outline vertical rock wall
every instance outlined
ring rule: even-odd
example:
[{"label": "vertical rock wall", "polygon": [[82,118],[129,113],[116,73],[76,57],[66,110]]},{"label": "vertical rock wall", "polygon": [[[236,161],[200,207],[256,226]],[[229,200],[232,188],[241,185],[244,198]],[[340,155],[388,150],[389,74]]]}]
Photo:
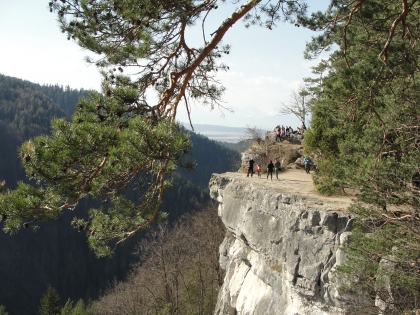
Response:
[{"label": "vertical rock wall", "polygon": [[[339,246],[345,242],[351,229],[352,219],[345,213],[349,200],[331,202],[315,195],[294,193],[288,193],[288,185],[267,185],[265,181],[251,180],[229,174],[214,174],[209,183],[211,197],[219,202],[218,212],[227,229],[227,235],[220,247],[220,263],[227,272],[219,296],[215,312],[216,315],[236,314],[240,315],[251,314],[257,315],[272,314],[302,315],[331,314],[344,314],[355,303],[364,303],[360,297],[339,295],[332,272],[335,266],[343,261],[344,255]],[[297,185],[292,191],[300,191]]]}]

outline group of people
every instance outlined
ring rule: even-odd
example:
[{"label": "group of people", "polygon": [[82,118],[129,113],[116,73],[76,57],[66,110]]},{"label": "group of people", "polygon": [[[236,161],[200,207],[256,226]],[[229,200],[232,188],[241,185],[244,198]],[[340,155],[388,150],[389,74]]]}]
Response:
[{"label": "group of people", "polygon": [[[273,172],[274,170],[276,178],[278,181],[278,174],[280,170],[281,163],[279,162],[277,158],[276,158],[274,164],[271,160],[270,162],[267,166],[267,181],[270,176],[272,182]],[[247,177],[249,177],[249,175],[253,176],[254,170],[254,163],[255,163],[253,159],[250,159],[248,168]],[[261,176],[262,169],[260,164],[257,164],[256,169],[256,171],[259,179]]]},{"label": "group of people", "polygon": [[[280,169],[281,164],[276,157],[274,164],[271,160],[267,166],[267,181],[270,176],[272,182],[273,172],[274,170],[276,178],[278,181],[278,176]],[[310,172],[311,166],[313,163],[310,157],[309,156],[305,156],[304,161],[304,165],[306,173],[309,174]],[[255,161],[251,158],[248,163],[248,168],[247,177],[251,176],[252,178],[254,171],[254,167]],[[257,164],[256,169],[255,169],[259,178],[261,178],[261,175],[262,169],[260,164]]]},{"label": "group of people", "polygon": [[290,126],[288,127],[277,125],[274,129],[275,134],[276,132],[276,141],[281,141],[281,137],[286,137],[286,138],[290,137],[291,134],[304,134],[306,127],[304,123],[303,123],[301,127],[297,127],[296,130],[292,130],[294,129]]}]

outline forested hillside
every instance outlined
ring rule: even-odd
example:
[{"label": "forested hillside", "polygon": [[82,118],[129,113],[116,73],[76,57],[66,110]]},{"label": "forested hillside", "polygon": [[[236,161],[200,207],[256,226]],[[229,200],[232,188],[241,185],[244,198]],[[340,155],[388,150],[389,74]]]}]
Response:
[{"label": "forested hillside", "polygon": [[[56,221],[48,222],[38,222],[41,228],[35,233],[28,229],[23,229],[15,235],[0,233],[0,263],[2,267],[0,271],[0,305],[5,305],[9,314],[38,314],[39,301],[49,285],[55,288],[63,299],[71,298],[72,300],[96,298],[100,292],[106,288],[109,281],[124,278],[130,265],[138,260],[138,256],[132,255],[134,246],[140,239],[141,235],[128,241],[122,246],[118,247],[113,258],[96,258],[86,242],[85,232],[78,232],[69,223],[74,216],[85,216],[86,208],[95,205],[90,201],[83,201],[74,212],[67,212]],[[13,188],[17,180],[26,180],[18,158],[17,149],[22,142],[40,134],[48,134],[50,130],[50,118],[55,117],[67,117],[63,109],[74,108],[68,101],[57,104],[51,98],[58,100],[74,100],[75,95],[84,96],[86,92],[59,88],[55,86],[41,86],[15,78],[0,76],[0,128],[1,133],[0,150],[0,180],[6,180],[6,187]],[[182,170],[171,175],[173,186],[165,192],[161,209],[169,214],[169,218],[172,222],[183,213],[196,209],[210,199],[206,188],[212,172],[224,172],[232,170],[233,161],[240,159],[239,154],[222,147],[210,139],[194,134],[190,134],[194,146],[190,157],[198,163],[194,171]]]},{"label": "forested hillside", "polygon": [[1,113],[0,118],[2,123],[8,125],[8,128],[12,129],[15,135],[22,139],[27,139],[32,136],[49,133],[50,127],[50,117],[65,117],[64,111],[46,95],[33,88],[29,82],[14,78],[0,75],[0,109]]},{"label": "forested hillside", "polygon": [[[78,100],[82,97],[87,97],[90,91],[82,89],[73,89],[68,86],[63,87],[57,84],[55,85],[42,85],[25,80],[0,74],[0,100],[8,100],[13,94],[13,89],[23,89],[30,94],[34,94],[34,92],[38,92],[51,99],[52,103],[58,106],[67,116],[71,116],[73,113]],[[46,126],[49,128],[49,122]]]},{"label": "forested hillside", "polygon": [[59,105],[59,107],[67,114],[65,115],[71,116],[73,113],[78,100],[82,97],[87,97],[90,91],[82,89],[78,90],[76,89],[72,89],[68,86],[63,87],[58,85],[42,85],[31,83],[30,84],[33,88],[38,91],[49,97],[54,103]]},{"label": "forested hillside", "polygon": [[53,117],[65,117],[70,115],[69,109],[73,110],[78,98],[87,95],[87,92],[83,90],[73,90],[68,87],[64,88],[57,86],[43,86],[19,79],[2,75],[0,74],[0,163],[0,178],[6,181],[6,187],[14,187],[17,178],[24,179],[24,172],[17,158],[17,146],[27,139],[50,132],[50,119]]}]

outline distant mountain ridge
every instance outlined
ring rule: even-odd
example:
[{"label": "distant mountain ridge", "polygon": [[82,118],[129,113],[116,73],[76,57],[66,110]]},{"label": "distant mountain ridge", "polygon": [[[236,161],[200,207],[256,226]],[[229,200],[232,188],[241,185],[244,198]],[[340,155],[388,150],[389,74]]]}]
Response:
[{"label": "distant mountain ridge", "polygon": [[[234,127],[217,125],[205,124],[193,124],[194,130],[195,132],[208,131],[217,131],[236,132],[245,132],[247,128],[245,127]],[[190,124],[185,123],[181,123],[188,129],[192,129],[191,128]]]},{"label": "distant mountain ridge", "polygon": [[[202,135],[209,138],[209,139],[221,142],[230,143],[229,147],[233,144],[241,142],[245,142],[249,144],[247,140],[250,137],[247,135],[248,127],[234,127],[217,125],[203,124],[193,124],[194,132]],[[188,130],[192,130],[192,129],[189,123],[180,123]],[[266,132],[266,130],[259,128],[257,128],[263,137]],[[250,126],[250,128],[254,128],[254,126]]]},{"label": "distant mountain ridge", "polygon": [[[227,142],[239,142],[245,135],[247,128],[245,127],[232,127],[216,125],[202,124],[193,124],[194,132],[205,136],[213,140]],[[186,123],[182,123],[187,130],[192,130],[190,124]]]}]

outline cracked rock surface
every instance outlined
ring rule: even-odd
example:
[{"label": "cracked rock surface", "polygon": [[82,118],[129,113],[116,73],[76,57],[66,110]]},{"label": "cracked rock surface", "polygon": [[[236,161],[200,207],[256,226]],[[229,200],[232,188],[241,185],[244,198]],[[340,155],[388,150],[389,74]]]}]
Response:
[{"label": "cracked rock surface", "polygon": [[347,239],[352,226],[353,218],[345,211],[351,202],[351,198],[329,198],[315,193],[310,175],[300,170],[289,170],[279,175],[279,180],[267,180],[263,175],[261,180],[255,176],[247,178],[243,173],[213,174],[209,184],[211,197],[219,202],[218,213],[227,228],[227,235],[220,247],[220,264],[226,271],[224,283],[220,290],[215,315],[235,314],[242,315],[249,314],[260,315],[279,314],[294,315],[345,314],[347,309],[354,303],[361,303],[357,297],[339,295],[332,270],[346,258],[340,247]]}]

